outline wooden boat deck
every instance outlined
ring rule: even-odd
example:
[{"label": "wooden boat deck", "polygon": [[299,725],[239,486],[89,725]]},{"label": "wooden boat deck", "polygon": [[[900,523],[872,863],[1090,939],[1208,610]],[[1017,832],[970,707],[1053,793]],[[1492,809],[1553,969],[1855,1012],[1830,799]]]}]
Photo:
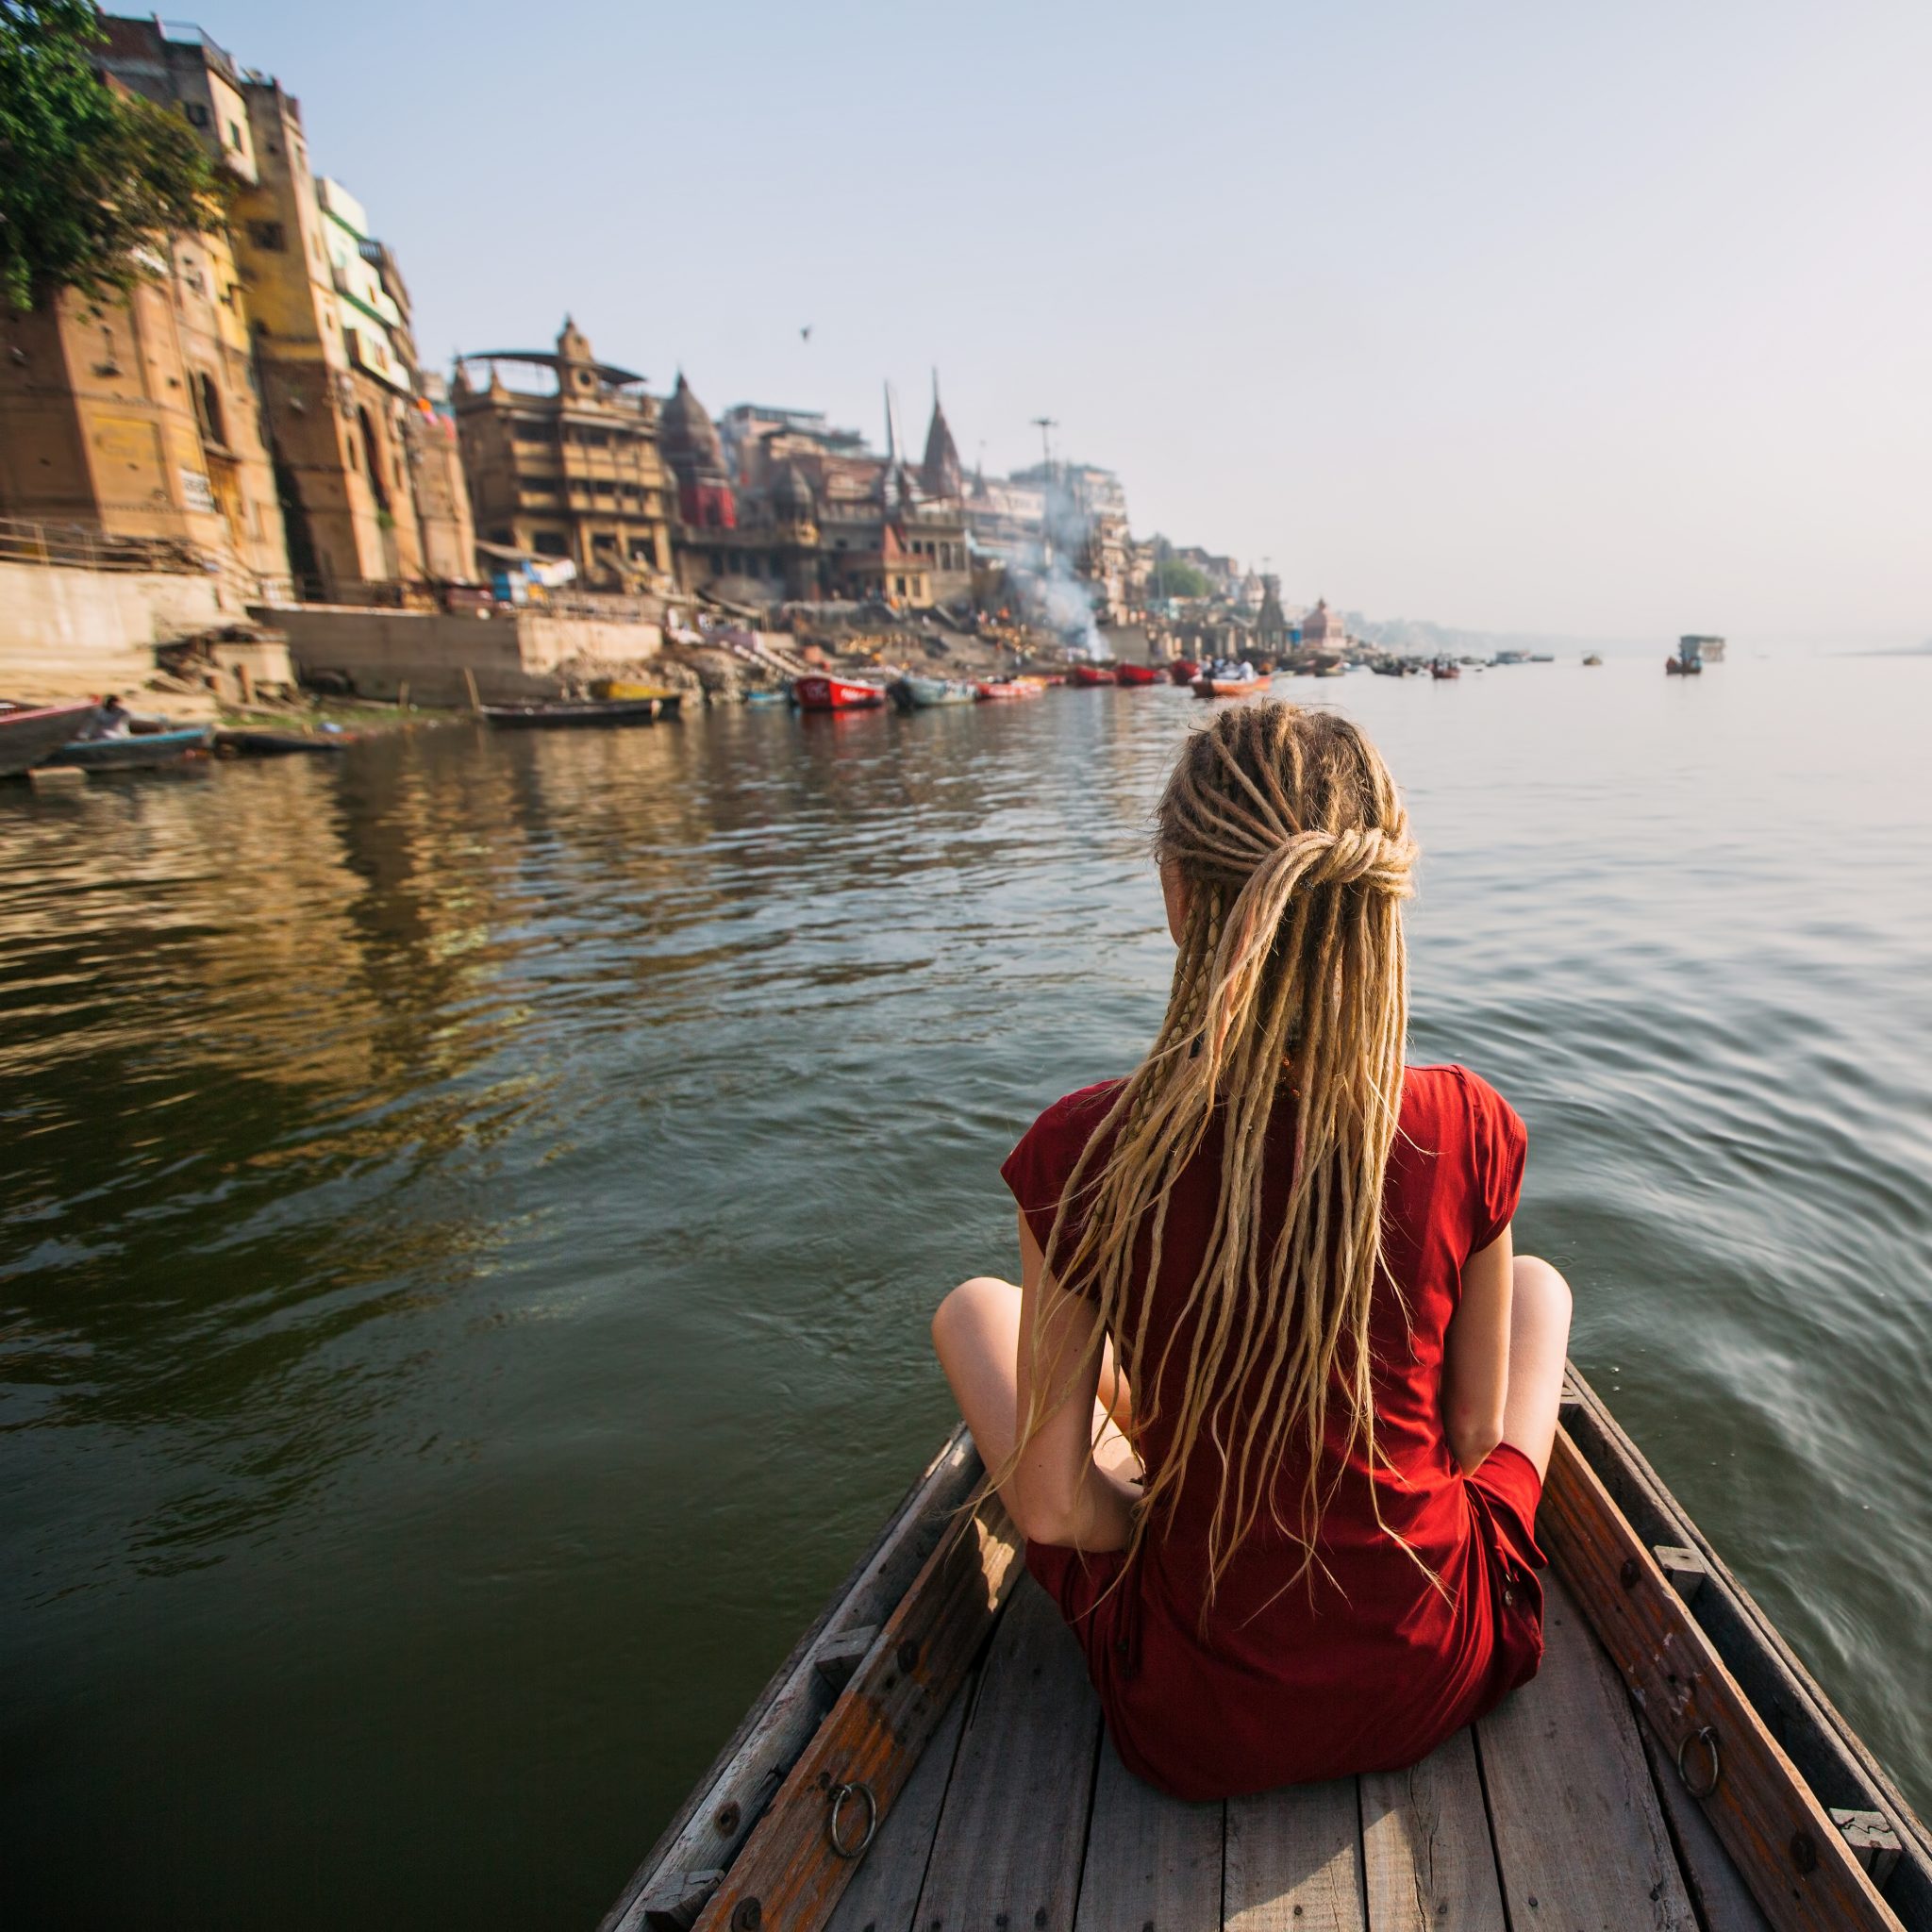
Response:
[{"label": "wooden boat deck", "polygon": [[[994,1504],[967,1518],[979,1463],[962,1431],[942,1450],[661,1836],[603,1923],[603,1932],[1932,1932],[1932,1835],[1588,1387],[1574,1377],[1538,1526],[1556,1561],[1545,1576],[1545,1660],[1537,1677],[1417,1767],[1201,1806],[1169,1800],[1126,1773],[1110,1744],[1075,1641],[1019,1561],[1017,1536]],[[850,1858],[874,1806],[879,1828],[861,1857]]]},{"label": "wooden boat deck", "polygon": [[832,1932],[1503,1932],[1535,1926],[1684,1928],[1724,1932],[1766,1924],[1708,1828],[1685,1850],[1689,1818],[1672,1819],[1675,1767],[1651,1763],[1621,1678],[1562,1585],[1549,1578],[1544,1669],[1497,1710],[1412,1769],[1208,1805],[1186,1805],[1155,1791],[1125,1772],[1108,1739],[1077,1649],[1052,1604],[1028,1578],[1014,1590],[981,1666],[947,1716],[829,1920]]}]

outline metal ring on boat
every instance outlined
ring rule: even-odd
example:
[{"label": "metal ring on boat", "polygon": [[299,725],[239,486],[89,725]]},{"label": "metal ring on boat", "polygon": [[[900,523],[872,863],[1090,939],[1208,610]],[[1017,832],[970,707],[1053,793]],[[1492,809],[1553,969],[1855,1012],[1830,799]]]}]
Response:
[{"label": "metal ring on boat", "polygon": [[[1718,1737],[1714,1727],[1707,1725],[1693,1732],[1687,1732],[1681,1740],[1676,1752],[1676,1768],[1685,1789],[1694,1799],[1707,1798],[1716,1789],[1722,1775],[1722,1765]],[[1709,1781],[1701,1787],[1692,1785],[1686,1769],[1686,1759],[1692,1742],[1702,1743],[1708,1754],[1710,1768]]]},{"label": "metal ring on boat", "polygon": [[[878,1824],[878,1810],[876,1799],[870,1786],[862,1782],[842,1782],[832,1786],[830,1792],[830,1810],[827,1824],[828,1842],[835,1855],[842,1859],[855,1860],[864,1853],[875,1835]],[[841,1842],[840,1833],[841,1810],[846,1799],[854,1796],[860,1800],[865,1813],[864,1831],[856,1845],[848,1846]]]}]

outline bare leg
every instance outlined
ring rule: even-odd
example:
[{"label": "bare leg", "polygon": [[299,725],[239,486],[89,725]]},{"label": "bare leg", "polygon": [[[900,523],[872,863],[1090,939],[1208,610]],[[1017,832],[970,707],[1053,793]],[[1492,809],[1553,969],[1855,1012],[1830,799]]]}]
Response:
[{"label": "bare leg", "polygon": [[[1017,1390],[1022,1291],[1018,1286],[997,1277],[980,1276],[962,1283],[943,1299],[931,1324],[936,1352],[987,1469],[997,1470],[1009,1459],[1017,1444],[1020,1423]],[[1127,1389],[1108,1344],[1103,1358],[1099,1399],[1095,1406],[1096,1462],[1104,1470],[1138,1476],[1139,1464],[1116,1423],[1126,1419]],[[1116,1420],[1107,1419],[1109,1402]]]},{"label": "bare leg", "polygon": [[1571,1291],[1562,1275],[1545,1260],[1521,1255],[1514,1259],[1507,1388],[1505,1400],[1503,1440],[1520,1450],[1535,1465],[1540,1476],[1546,1473],[1554,1442],[1573,1306]]}]

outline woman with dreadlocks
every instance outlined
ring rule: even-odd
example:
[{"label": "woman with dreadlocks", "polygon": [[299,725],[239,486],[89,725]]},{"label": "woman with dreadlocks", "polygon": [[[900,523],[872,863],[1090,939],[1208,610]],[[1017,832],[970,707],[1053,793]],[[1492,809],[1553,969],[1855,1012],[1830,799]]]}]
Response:
[{"label": "woman with dreadlocks", "polygon": [[1541,1658],[1541,1595],[1534,1521],[1556,1424],[1571,1295],[1554,1268],[1511,1253],[1526,1132],[1502,1096],[1463,1068],[1405,1066],[1406,953],[1400,912],[1417,856],[1399,794],[1379,755],[1352,723],[1327,712],[1272,703],[1231,709],[1189,740],[1159,804],[1157,854],[1177,962],[1161,1031],[1131,1076],[1069,1095],[1042,1113],[1002,1169],[1018,1203],[1023,1285],[976,1277],[949,1294],[933,1322],[939,1357],[1040,1579],[1079,1638],[1119,1753],[1129,1769],[1177,1796],[1207,1799],[1413,1763],[1533,1674]]}]

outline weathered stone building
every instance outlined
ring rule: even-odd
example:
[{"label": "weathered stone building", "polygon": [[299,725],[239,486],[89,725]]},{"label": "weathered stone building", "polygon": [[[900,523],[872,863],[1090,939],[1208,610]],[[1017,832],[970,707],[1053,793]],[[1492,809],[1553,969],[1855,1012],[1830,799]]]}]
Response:
[{"label": "weathered stone building", "polygon": [[[252,375],[245,299],[226,234],[217,232],[160,245],[148,264],[155,275],[124,297],[91,298],[71,291],[48,297],[30,314],[1,317],[0,405],[8,422],[0,445],[0,514],[186,542],[246,578],[279,582],[288,568],[281,519]],[[165,42],[150,23],[111,21],[102,66],[108,83],[176,106],[207,137],[239,186],[252,181],[255,165],[237,76],[225,54],[204,41]],[[143,54],[122,74],[114,58],[132,44]]]},{"label": "weathered stone building", "polygon": [[[483,352],[459,358],[452,399],[476,528],[486,543],[526,555],[571,561],[587,586],[613,591],[670,588],[675,482],[660,451],[658,406],[634,373],[597,361],[587,338],[567,316],[554,353],[532,350]],[[500,362],[547,371],[555,386],[548,390],[512,390],[501,379]],[[487,381],[477,387],[470,372],[486,366]]]},{"label": "weathered stone building", "polygon": [[[238,188],[229,229],[291,566],[304,594],[357,600],[425,576],[473,576],[467,515],[448,441],[424,425],[401,280],[359,205],[339,184],[313,176],[297,102],[274,80],[238,73],[228,56],[197,29],[147,19],[108,18],[102,66],[124,84],[180,111],[228,165]],[[425,450],[437,474],[423,491],[438,529],[426,542],[417,484]]]}]

